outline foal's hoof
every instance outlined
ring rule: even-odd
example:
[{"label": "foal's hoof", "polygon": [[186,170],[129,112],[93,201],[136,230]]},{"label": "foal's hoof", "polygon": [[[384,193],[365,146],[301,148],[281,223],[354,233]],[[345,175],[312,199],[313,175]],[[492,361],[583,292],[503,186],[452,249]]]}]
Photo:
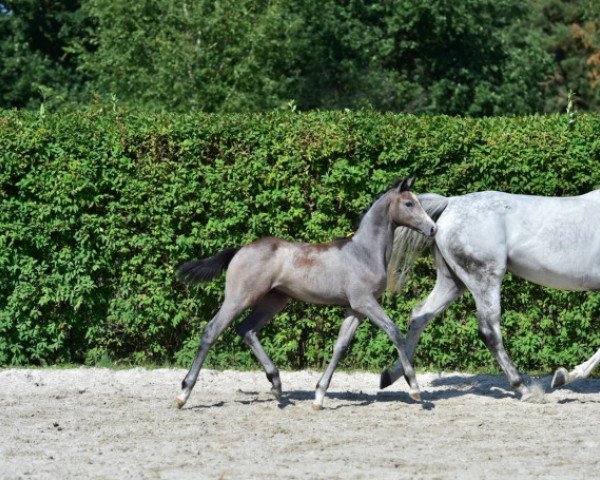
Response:
[{"label": "foal's hoof", "polygon": [[313,410],[318,411],[319,411],[323,410],[323,406],[319,404],[313,403],[312,406]]},{"label": "foal's hoof", "polygon": [[561,367],[555,371],[551,384],[552,389],[560,388],[566,385],[569,381],[569,372],[565,368]]},{"label": "foal's hoof", "polygon": [[386,369],[381,373],[380,380],[380,384],[379,389],[384,389],[392,384],[391,376],[389,372],[390,371]]},{"label": "foal's hoof", "polygon": [[177,396],[176,400],[176,404],[177,408],[181,409],[185,404],[190,396],[191,390],[190,388],[183,388],[179,395]]},{"label": "foal's hoof", "polygon": [[282,390],[274,387],[271,388],[271,393],[272,393],[276,400],[281,400],[282,396]]},{"label": "foal's hoof", "polygon": [[420,391],[419,391],[411,390],[413,391],[409,391],[409,394],[410,398],[417,402],[421,402],[421,400],[422,400]]}]

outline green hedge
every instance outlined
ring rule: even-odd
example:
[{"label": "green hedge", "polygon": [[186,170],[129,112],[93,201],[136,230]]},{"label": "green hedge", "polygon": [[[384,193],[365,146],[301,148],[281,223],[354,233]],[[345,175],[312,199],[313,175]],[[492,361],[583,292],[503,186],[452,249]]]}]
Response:
[{"label": "green hedge", "polygon": [[[401,175],[417,175],[416,191],[451,195],[486,189],[545,195],[568,195],[586,192],[600,185],[600,115],[581,115],[571,124],[566,116],[474,119],[385,115],[368,112],[277,113],[260,115],[159,115],[98,112],[40,116],[12,111],[0,112],[0,364],[98,363],[102,361],[189,363],[197,345],[201,328],[217,309],[222,296],[223,276],[208,284],[189,287],[176,281],[174,269],[185,260],[210,255],[225,247],[240,246],[266,234],[316,243],[349,234],[355,220],[376,194]],[[508,350],[522,369],[542,369],[578,363],[600,345],[600,299],[597,293],[566,293],[545,289],[508,277],[503,287],[503,325]],[[341,320],[341,309],[306,306],[294,303],[264,329],[263,344],[276,363],[286,368],[319,367],[329,359]],[[467,295],[427,329],[418,351],[416,365],[440,368],[487,368],[495,364],[478,338],[472,299]],[[345,367],[380,368],[395,360],[393,348],[384,334],[364,323],[345,361]],[[422,259],[400,296],[387,296],[383,303],[404,331],[411,308],[426,296],[435,281],[430,258]],[[211,366],[240,368],[257,365],[232,328],[224,334],[208,358]]]}]

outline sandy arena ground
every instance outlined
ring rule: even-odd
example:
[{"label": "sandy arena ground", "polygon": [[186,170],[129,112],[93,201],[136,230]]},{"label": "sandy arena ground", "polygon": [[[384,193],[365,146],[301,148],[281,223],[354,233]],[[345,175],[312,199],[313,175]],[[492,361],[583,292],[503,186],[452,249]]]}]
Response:
[{"label": "sandy arena ground", "polygon": [[[515,399],[502,376],[451,374],[418,374],[424,401],[420,404],[410,401],[404,380],[382,392],[378,390],[378,374],[336,372],[323,411],[316,412],[310,407],[319,372],[282,372],[284,398],[280,404],[270,396],[268,382],[262,372],[220,372],[204,370],[185,408],[178,411],[174,403],[185,370],[119,370],[79,368],[62,370],[46,369],[0,369],[0,478],[113,479],[247,479],[386,478],[393,479],[500,478],[579,479],[600,477],[600,380],[588,379],[541,397],[537,403],[523,403]],[[543,389],[549,390],[549,377],[538,380]]]}]

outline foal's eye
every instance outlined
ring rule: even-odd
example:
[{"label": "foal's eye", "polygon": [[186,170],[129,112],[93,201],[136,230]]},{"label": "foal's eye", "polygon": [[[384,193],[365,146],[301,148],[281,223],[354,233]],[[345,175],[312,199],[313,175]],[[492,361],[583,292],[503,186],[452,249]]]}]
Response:
[{"label": "foal's eye", "polygon": [[409,207],[413,207],[414,203],[413,205],[413,202],[409,202],[411,201],[407,202],[406,201],[405,206],[411,208]]}]

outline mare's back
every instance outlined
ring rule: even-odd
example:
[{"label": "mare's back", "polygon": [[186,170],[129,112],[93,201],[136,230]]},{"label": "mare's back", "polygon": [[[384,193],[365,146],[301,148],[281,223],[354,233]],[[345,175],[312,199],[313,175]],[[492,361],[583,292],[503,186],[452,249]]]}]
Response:
[{"label": "mare's back", "polygon": [[446,226],[460,237],[459,241],[469,244],[475,255],[502,251],[506,256],[507,269],[516,275],[545,286],[569,290],[600,289],[600,191],[596,190],[587,194],[574,197],[547,197],[509,194],[498,192],[483,192],[452,198],[449,206],[438,222],[441,234]]}]

